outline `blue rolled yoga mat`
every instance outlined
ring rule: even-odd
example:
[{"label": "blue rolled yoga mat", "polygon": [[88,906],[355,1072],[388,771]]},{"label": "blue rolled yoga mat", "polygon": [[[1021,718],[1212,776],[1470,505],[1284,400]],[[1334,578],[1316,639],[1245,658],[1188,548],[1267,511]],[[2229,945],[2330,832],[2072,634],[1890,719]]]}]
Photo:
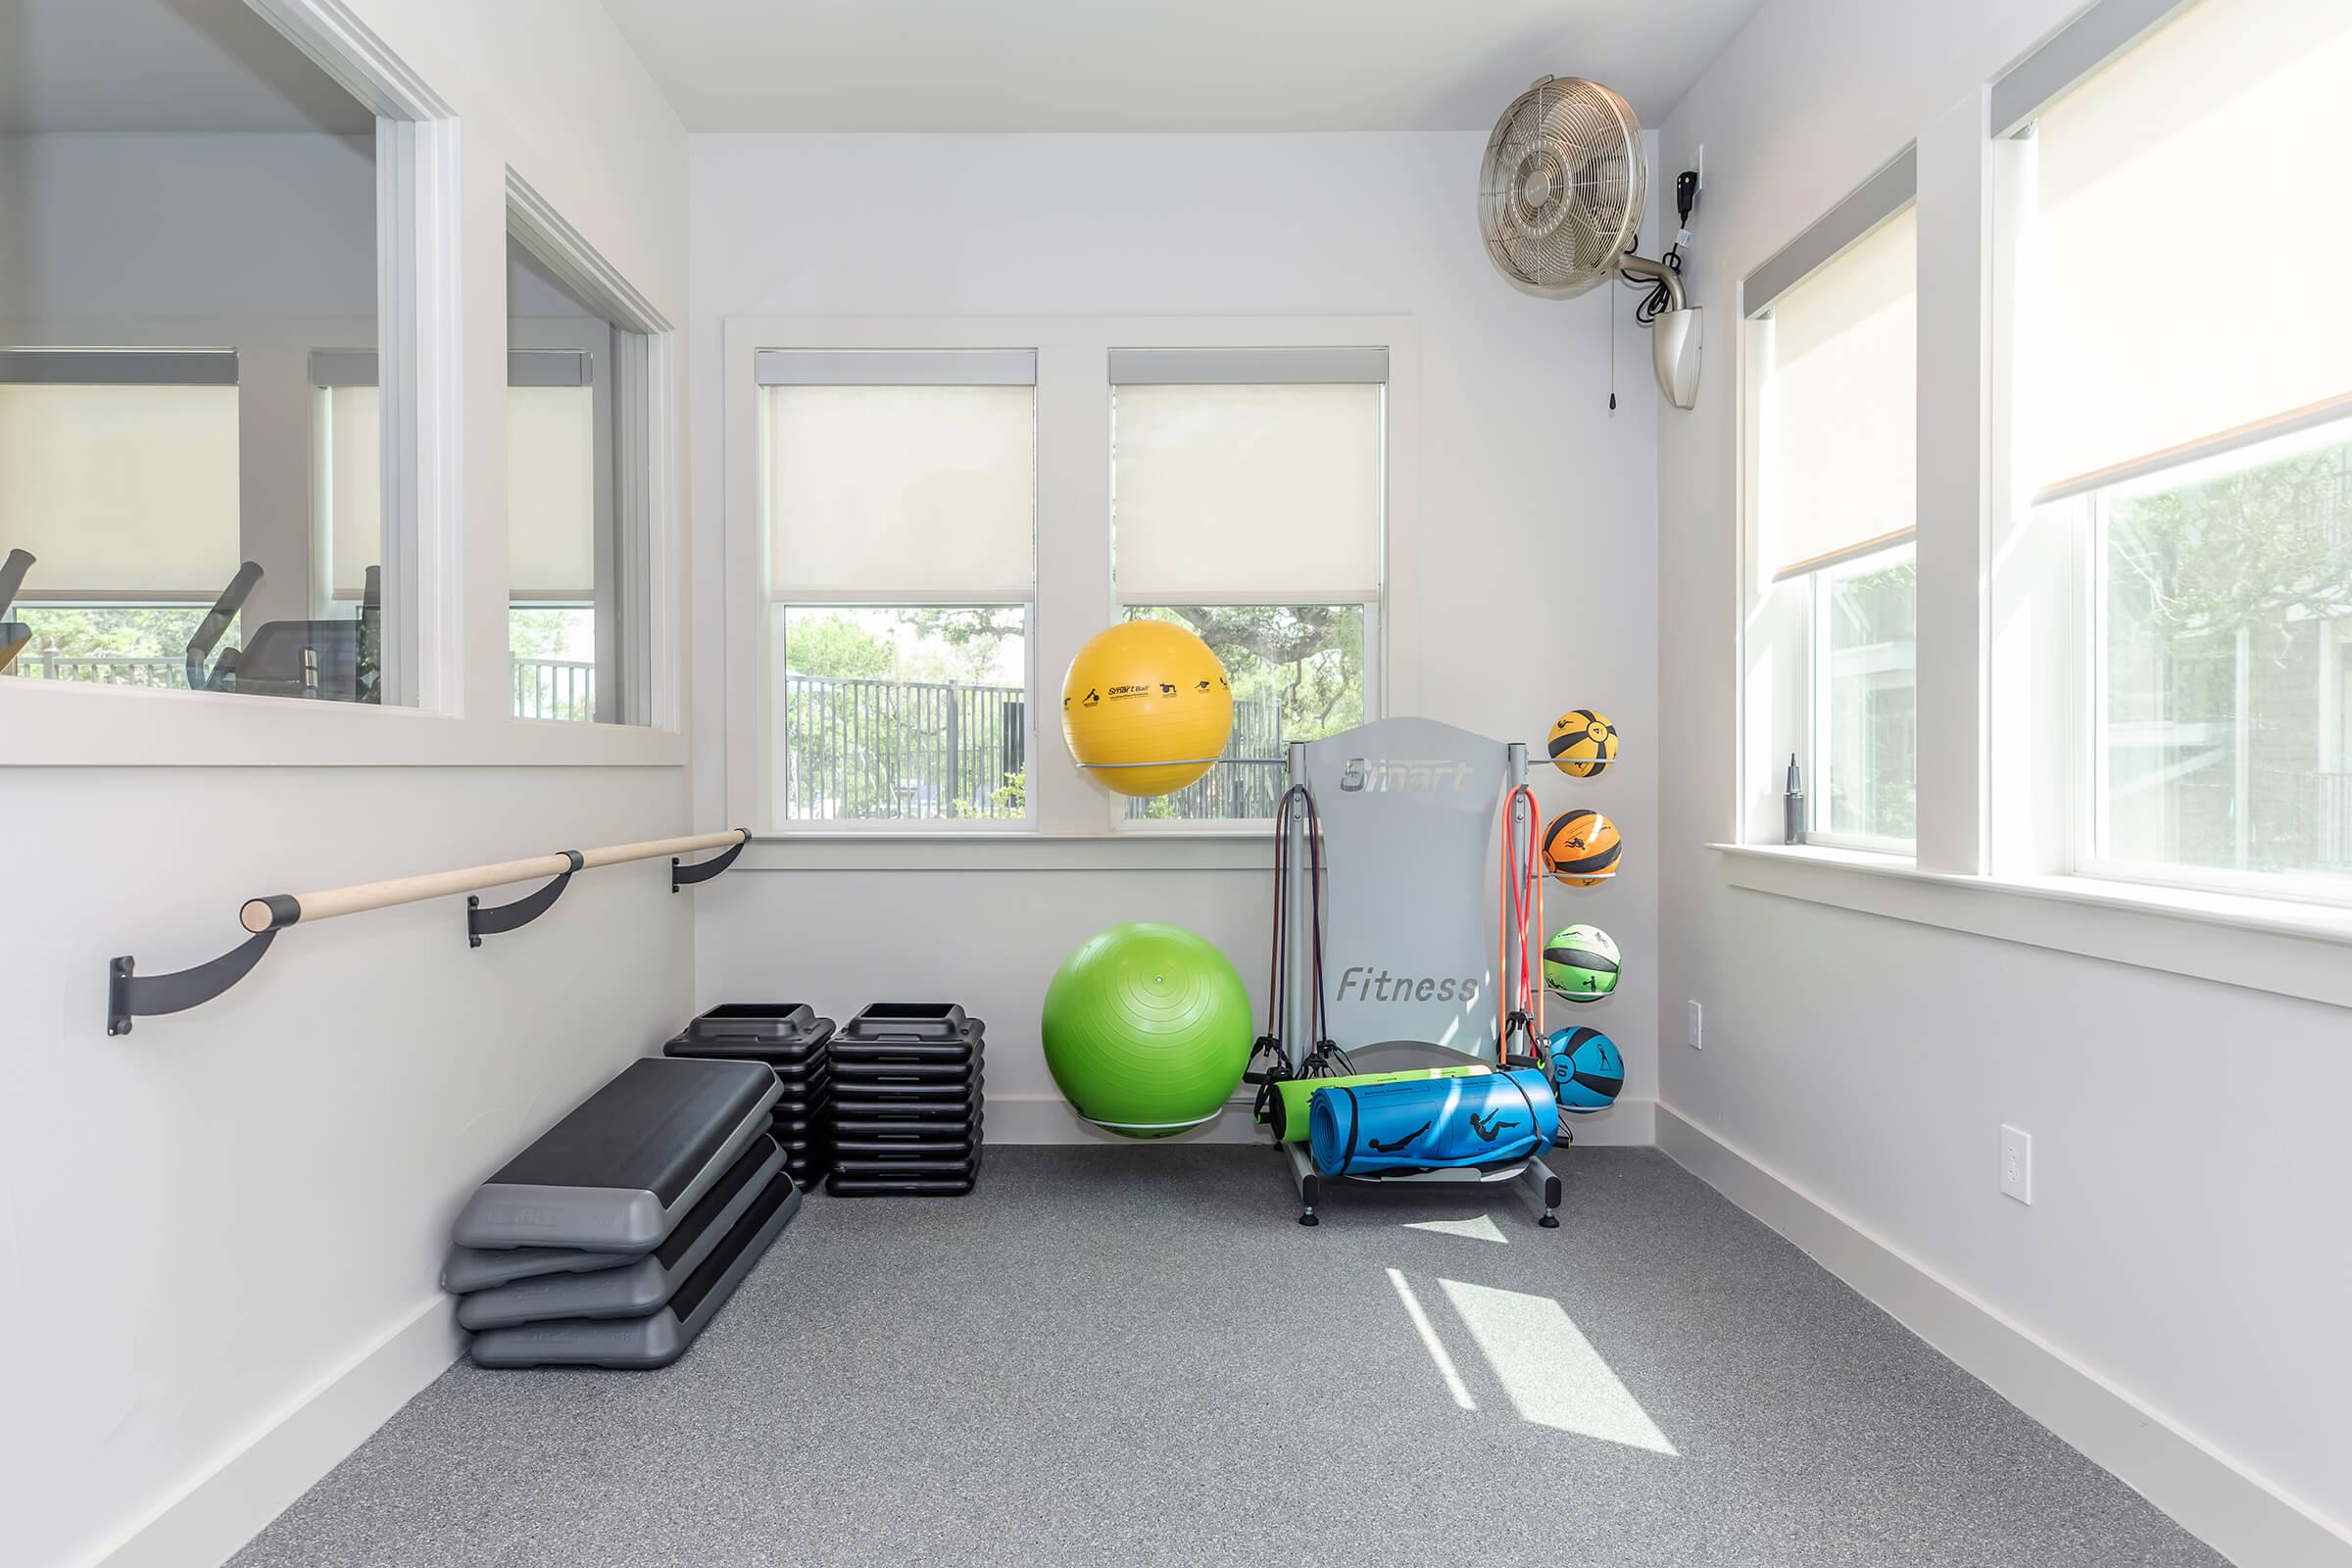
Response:
[{"label": "blue rolled yoga mat", "polygon": [[1489,1165],[1524,1158],[1551,1147],[1558,1133],[1559,1108],[1551,1084],[1542,1068],[1523,1068],[1504,1073],[1317,1090],[1310,1101],[1309,1138],[1314,1164],[1324,1176],[1375,1176],[1436,1168]]}]

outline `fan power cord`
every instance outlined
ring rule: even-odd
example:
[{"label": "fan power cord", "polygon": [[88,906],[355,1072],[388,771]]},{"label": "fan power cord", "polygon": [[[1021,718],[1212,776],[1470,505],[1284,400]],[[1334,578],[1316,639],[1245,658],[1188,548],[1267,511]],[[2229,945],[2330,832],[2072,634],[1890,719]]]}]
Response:
[{"label": "fan power cord", "polygon": [[[1675,197],[1678,216],[1678,231],[1675,241],[1661,259],[1664,265],[1678,274],[1682,271],[1682,252],[1690,241],[1689,221],[1694,207],[1698,188],[1697,171],[1685,171],[1676,176]],[[1634,312],[1637,322],[1644,327],[1652,326],[1657,317],[1666,312],[1671,304],[1671,294],[1664,280],[1640,280],[1626,276],[1622,280],[1628,287],[1642,292]]]}]

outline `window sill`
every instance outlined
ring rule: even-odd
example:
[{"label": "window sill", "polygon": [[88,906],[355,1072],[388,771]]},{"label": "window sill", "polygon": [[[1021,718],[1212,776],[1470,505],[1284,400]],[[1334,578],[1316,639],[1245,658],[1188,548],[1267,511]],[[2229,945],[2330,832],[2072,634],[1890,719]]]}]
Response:
[{"label": "window sill", "polygon": [[985,872],[1126,872],[1142,870],[1272,872],[1271,829],[1239,827],[1169,832],[1109,832],[1082,835],[1058,835],[1019,830],[852,831],[787,830],[756,834],[737,868],[767,871],[868,870]]},{"label": "window sill", "polygon": [[391,707],[0,677],[0,764],[54,766],[598,767],[685,765],[688,751],[682,733],[646,727],[514,718],[504,712],[476,717]]},{"label": "window sill", "polygon": [[2352,1007],[2352,969],[2344,950],[2352,945],[2352,909],[2203,891],[2138,886],[2082,877],[1991,877],[1923,870],[1908,858],[1819,847],[1717,844],[1728,883],[1736,887],[2250,989]]}]

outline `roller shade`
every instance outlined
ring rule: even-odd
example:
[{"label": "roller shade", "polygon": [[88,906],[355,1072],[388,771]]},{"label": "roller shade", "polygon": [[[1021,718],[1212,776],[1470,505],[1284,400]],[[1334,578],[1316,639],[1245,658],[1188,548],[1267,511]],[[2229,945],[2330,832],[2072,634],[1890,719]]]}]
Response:
[{"label": "roller shade", "polygon": [[1384,347],[1290,347],[1211,348],[1112,348],[1108,354],[1109,378],[1116,385],[1172,384],[1299,384],[1335,382],[1384,384],[1388,377],[1388,350]]},{"label": "roller shade", "polygon": [[1790,577],[1911,538],[1916,518],[1917,208],[1908,206],[1777,297],[1766,324],[1758,452],[1763,558],[1777,579]]},{"label": "roller shade", "polygon": [[1033,349],[950,349],[924,350],[840,349],[764,349],[755,355],[755,379],[760,386],[1035,386],[1037,357]]},{"label": "roller shade", "polygon": [[[771,592],[781,597],[873,602],[876,598],[1015,600],[1029,598],[1034,582],[1035,450],[1033,386],[1025,384],[768,384],[760,390],[762,432],[760,482]],[[845,365],[843,375],[866,373]]]},{"label": "roller shade", "polygon": [[586,386],[517,386],[508,391],[508,519],[510,599],[588,604],[595,599],[595,411],[593,390]]},{"label": "roller shade", "polygon": [[1166,381],[1113,387],[1114,569],[1118,596],[1130,603],[1332,602],[1376,598],[1380,590],[1385,483],[1383,385],[1358,381],[1219,384]]},{"label": "roller shade", "polygon": [[[510,599],[517,601],[586,603],[595,599],[595,406],[588,356],[567,351],[518,351],[510,355],[508,491]],[[381,544],[378,413],[374,356],[365,351],[322,351],[312,356],[312,379],[319,385],[318,426],[315,439],[316,483],[328,545],[333,597],[350,602],[362,598],[367,569],[379,564]]]},{"label": "roller shade", "polygon": [[[2019,451],[2025,482],[2046,500],[2119,478],[2175,454],[2352,393],[2352,294],[2337,284],[2352,257],[2352,213],[2333,172],[2352,139],[2352,7],[2339,0],[2202,0],[2044,108],[2034,122],[2032,221],[2020,259]],[[2247,276],[2269,277],[2278,287],[2248,293]]]},{"label": "roller shade", "polygon": [[354,602],[362,600],[367,570],[381,564],[378,395],[373,384],[325,387],[315,393],[318,423],[314,440],[314,484],[328,551],[328,573],[333,599]]},{"label": "roller shade", "polygon": [[20,596],[25,601],[136,599],[210,600],[241,563],[237,392],[230,384],[88,384],[0,380],[0,555],[20,547],[39,558]]}]

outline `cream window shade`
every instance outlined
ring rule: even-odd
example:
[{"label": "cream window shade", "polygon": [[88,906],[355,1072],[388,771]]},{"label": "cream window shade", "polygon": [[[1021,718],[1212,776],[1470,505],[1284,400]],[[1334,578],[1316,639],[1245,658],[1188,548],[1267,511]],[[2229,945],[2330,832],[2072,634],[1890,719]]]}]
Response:
[{"label": "cream window shade", "polygon": [[38,558],[20,595],[25,601],[86,599],[209,600],[220,593],[241,563],[237,391],[232,384],[65,384],[0,381],[0,555],[21,547]]},{"label": "cream window shade", "polygon": [[1916,514],[1917,227],[1915,207],[1905,207],[1774,300],[1766,327],[1758,452],[1763,557],[1778,580],[1900,543],[1912,535]]},{"label": "cream window shade", "polygon": [[[2343,0],[2204,0],[2146,36],[2042,110],[2034,123],[2032,221],[2020,255],[2018,418],[2021,478],[2044,499],[2081,491],[2229,437],[2352,394],[2352,295],[2338,281],[2352,262],[2352,204],[2342,200],[2339,168],[2352,143],[2352,7]],[[2278,287],[2249,292],[2247,277],[2268,275]],[[2264,233],[2277,232],[2278,255],[2263,255]]]},{"label": "cream window shade", "polygon": [[363,597],[367,570],[379,564],[381,552],[378,393],[369,383],[319,388],[314,393],[317,421],[313,454],[316,502],[322,517],[332,597],[340,601],[358,601]]},{"label": "cream window shade", "polygon": [[1025,601],[1033,591],[1035,486],[1034,388],[1027,384],[848,384],[838,381],[761,386],[760,486],[772,594],[802,600]]},{"label": "cream window shade", "polygon": [[1113,387],[1114,574],[1120,599],[1138,604],[1298,603],[1369,600],[1380,594],[1385,487],[1384,386],[1375,382],[1125,384]]},{"label": "cream window shade", "polygon": [[[511,600],[590,603],[595,597],[594,392],[587,383],[584,355],[520,352],[510,357],[508,497]],[[366,570],[380,564],[381,536],[378,403],[372,353],[314,355],[313,378],[340,382],[316,389],[318,425],[314,440],[315,482],[334,599],[357,602],[364,594]]]},{"label": "cream window shade", "polygon": [[508,468],[509,579],[511,600],[590,603],[595,599],[595,416],[593,388],[585,386],[511,386],[508,395]]}]

